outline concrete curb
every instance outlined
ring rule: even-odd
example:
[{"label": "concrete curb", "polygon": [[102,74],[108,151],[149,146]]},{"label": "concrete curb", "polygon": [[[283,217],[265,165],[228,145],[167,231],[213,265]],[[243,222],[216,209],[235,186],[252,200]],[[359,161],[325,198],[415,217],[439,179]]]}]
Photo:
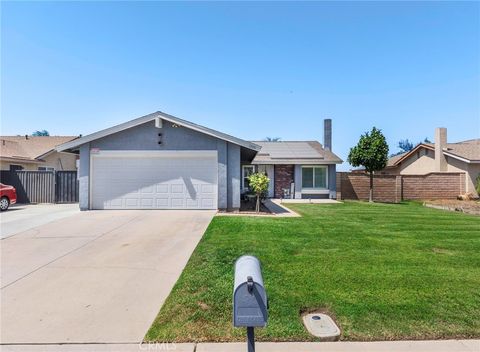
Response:
[{"label": "concrete curb", "polygon": [[[443,340],[421,341],[389,341],[367,342],[283,342],[276,343],[272,342],[260,342],[256,344],[257,352],[354,352],[475,352],[480,351],[480,340]],[[9,345],[0,345],[0,351],[6,352],[102,352],[172,351],[189,352],[246,352],[246,343],[163,343],[141,344],[59,344]]]},{"label": "concrete curb", "polygon": [[[480,340],[437,340],[433,341],[415,341],[361,342],[301,342],[271,343],[265,342],[256,344],[256,351],[259,352],[289,352],[293,351],[298,352],[430,352],[476,352],[480,351]],[[201,343],[197,345],[195,352],[242,352],[246,351],[246,343],[240,343],[220,344],[210,343]]]}]

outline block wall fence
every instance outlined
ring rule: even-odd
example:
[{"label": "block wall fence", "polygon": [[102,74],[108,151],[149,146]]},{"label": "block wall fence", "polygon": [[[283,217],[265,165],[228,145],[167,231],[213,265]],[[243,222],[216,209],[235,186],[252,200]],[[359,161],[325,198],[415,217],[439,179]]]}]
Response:
[{"label": "block wall fence", "polygon": [[[423,175],[374,175],[374,189],[373,196],[375,201],[384,202],[397,203],[403,200],[424,200],[447,199],[455,199],[459,195],[465,193],[465,174],[460,172],[444,172],[440,173],[431,173]],[[369,196],[369,175],[364,173],[337,172],[337,199],[342,200],[368,200]]]}]

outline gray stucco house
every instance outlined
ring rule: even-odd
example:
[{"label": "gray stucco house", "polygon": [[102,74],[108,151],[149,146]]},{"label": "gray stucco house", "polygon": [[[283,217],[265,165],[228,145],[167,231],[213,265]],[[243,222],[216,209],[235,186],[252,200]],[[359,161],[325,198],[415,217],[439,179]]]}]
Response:
[{"label": "gray stucco house", "polygon": [[270,178],[272,183],[267,196],[274,198],[336,198],[336,165],[343,161],[331,151],[331,120],[324,120],[324,146],[316,141],[268,142],[249,142],[187,121],[162,112],[156,112],[57,146],[57,151],[80,153],[79,180],[80,190],[79,201],[81,210],[94,209],[223,209],[234,210],[240,207],[241,194],[248,189],[247,176],[255,171],[264,171]]}]

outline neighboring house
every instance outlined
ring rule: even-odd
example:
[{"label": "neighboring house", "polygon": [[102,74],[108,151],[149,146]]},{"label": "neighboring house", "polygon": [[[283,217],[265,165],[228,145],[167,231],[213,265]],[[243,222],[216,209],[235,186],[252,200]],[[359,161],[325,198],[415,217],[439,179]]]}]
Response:
[{"label": "neighboring house", "polygon": [[447,143],[447,132],[446,128],[437,128],[435,132],[435,143],[422,143],[418,145],[410,151],[390,158],[385,169],[379,173],[386,174],[408,175],[413,174],[421,175],[436,172],[465,172],[465,184],[466,192],[470,193],[477,194],[475,188],[476,179],[480,174],[480,139],[476,139],[453,143]]},{"label": "neighboring house", "polygon": [[331,121],[326,119],[326,149],[318,142],[249,142],[178,118],[161,112],[156,112],[66,143],[55,148],[60,152],[66,151],[80,154],[79,178],[80,182],[80,209],[91,209],[236,209],[240,207],[241,194],[246,188],[246,176],[256,169],[266,172],[272,180],[269,196],[279,197],[294,184],[294,192],[290,195],[297,198],[314,197],[336,198],[335,166],[342,161],[331,152]]},{"label": "neighboring house", "polygon": [[76,170],[76,164],[77,156],[71,153],[59,152],[55,150],[55,146],[74,140],[78,136],[0,136],[0,170],[12,170],[61,171],[72,171]]}]

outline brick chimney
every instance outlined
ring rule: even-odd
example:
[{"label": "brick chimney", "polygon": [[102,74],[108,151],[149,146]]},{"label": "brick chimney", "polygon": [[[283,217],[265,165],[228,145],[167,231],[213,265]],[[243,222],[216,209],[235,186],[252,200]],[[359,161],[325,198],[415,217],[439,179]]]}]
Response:
[{"label": "brick chimney", "polygon": [[324,149],[327,150],[331,151],[332,143],[332,120],[330,119],[324,119]]},{"label": "brick chimney", "polygon": [[435,133],[435,172],[443,172],[447,171],[447,162],[446,158],[443,153],[443,149],[447,148],[447,128],[436,128]]}]

